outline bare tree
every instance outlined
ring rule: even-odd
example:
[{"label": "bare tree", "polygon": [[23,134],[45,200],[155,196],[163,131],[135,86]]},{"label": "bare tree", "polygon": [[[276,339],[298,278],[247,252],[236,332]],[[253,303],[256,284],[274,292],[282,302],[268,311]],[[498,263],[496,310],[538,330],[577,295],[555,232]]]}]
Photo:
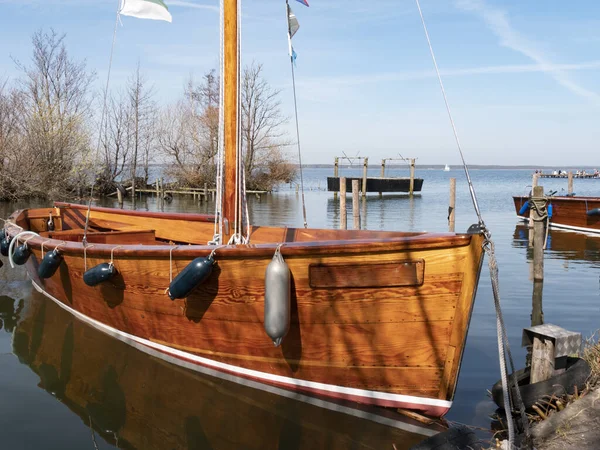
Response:
[{"label": "bare tree", "polygon": [[21,82],[21,94],[23,98],[23,124],[24,140],[29,158],[28,163],[30,167],[36,167],[37,173],[30,178],[29,187],[32,195],[48,196],[63,195],[73,189],[72,179],[80,174],[78,164],[82,162],[89,150],[89,131],[87,127],[91,112],[90,86],[95,76],[93,72],[88,72],[85,61],[79,62],[74,60],[69,56],[64,43],[64,37],[52,30],[48,33],[39,30],[32,36],[33,54],[31,65],[26,65],[16,61],[17,66],[25,75]]},{"label": "bare tree", "polygon": [[281,112],[280,91],[271,87],[262,74],[262,65],[254,63],[244,69],[241,88],[242,132],[243,144],[245,151],[245,167],[247,179],[250,187],[261,189],[270,189],[279,182],[291,180],[295,174],[295,169],[287,160],[284,149],[290,143],[286,141],[282,126],[288,121]]},{"label": "bare tree", "polygon": [[130,117],[130,105],[129,96],[121,92],[110,96],[107,103],[107,108],[101,136],[101,146],[103,150],[103,169],[97,180],[98,192],[106,194],[114,191],[116,180],[123,175],[129,156],[132,145]]},{"label": "bare tree", "polygon": [[156,105],[153,99],[153,89],[147,85],[147,81],[140,72],[140,65],[138,64],[136,70],[130,79],[127,90],[130,104],[130,123],[132,127],[132,152],[130,162],[131,168],[132,190],[132,198],[135,198],[135,191],[138,163],[141,155],[144,166],[145,180],[146,184],[148,180],[149,163],[151,159],[151,152],[154,141],[155,129]]}]

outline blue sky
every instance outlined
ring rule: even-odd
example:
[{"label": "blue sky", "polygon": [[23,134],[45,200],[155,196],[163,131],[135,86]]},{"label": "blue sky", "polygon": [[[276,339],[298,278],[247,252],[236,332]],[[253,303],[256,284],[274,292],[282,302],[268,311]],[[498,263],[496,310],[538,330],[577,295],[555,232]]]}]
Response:
[{"label": "blue sky", "polygon": [[[421,0],[422,7],[467,160],[473,164],[598,165],[600,103],[600,2],[590,0],[571,2],[548,0],[541,2],[510,0]],[[310,9],[291,1],[301,27],[293,42],[298,55],[296,72],[304,163],[328,163],[343,152],[370,157],[371,161],[399,154],[418,158],[420,163],[457,164],[459,159],[414,0],[309,0]],[[173,24],[125,17],[118,29],[111,87],[116,88],[125,82],[139,61],[146,78],[154,85],[159,103],[175,101],[190,75],[198,77],[218,64],[219,13],[217,0],[166,0],[172,14]],[[30,35],[42,26],[67,34],[67,49],[77,58],[85,58],[98,74],[97,89],[104,83],[118,0],[0,0],[0,79],[17,77],[13,58],[27,62],[31,51]],[[287,42],[284,0],[248,0],[243,3],[243,62],[263,62],[265,75],[272,85],[282,90],[283,112],[292,118],[293,108]]]}]

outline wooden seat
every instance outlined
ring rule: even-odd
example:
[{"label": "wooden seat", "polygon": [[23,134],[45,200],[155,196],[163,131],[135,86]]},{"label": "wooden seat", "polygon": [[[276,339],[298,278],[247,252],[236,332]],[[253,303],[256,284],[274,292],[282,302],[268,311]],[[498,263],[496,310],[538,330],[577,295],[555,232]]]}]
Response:
[{"label": "wooden seat", "polygon": [[[116,231],[98,231],[88,230],[87,237],[87,241],[91,243],[129,245],[145,244],[150,245],[163,244],[163,241],[156,241],[155,230],[146,230],[137,228],[133,228]],[[84,233],[84,229],[69,230],[41,233],[42,236],[67,241],[78,242],[82,242]]]}]

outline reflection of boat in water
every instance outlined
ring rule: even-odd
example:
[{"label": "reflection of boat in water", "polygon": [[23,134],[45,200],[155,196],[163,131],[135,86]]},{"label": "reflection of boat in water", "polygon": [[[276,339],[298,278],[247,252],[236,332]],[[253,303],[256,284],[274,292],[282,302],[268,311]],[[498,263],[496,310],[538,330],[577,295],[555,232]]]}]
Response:
[{"label": "reflection of boat in water", "polygon": [[[257,449],[294,448],[327,449],[408,448],[437,431],[410,420],[393,420],[388,416],[376,415],[367,409],[353,410],[340,403],[327,402],[267,386],[262,391],[220,378],[199,374],[149,356],[81,322],[52,302],[36,294],[21,314],[22,318],[14,329],[13,348],[20,361],[30,367],[40,378],[39,386],[54,396],[89,425],[109,443],[120,448],[156,449],[160,448]],[[287,393],[288,397],[282,397],[278,393]]]},{"label": "reflection of boat in water", "polygon": [[[576,232],[554,229],[550,228],[548,232],[547,247],[546,251],[551,258],[578,261],[600,261],[600,237]],[[525,224],[517,224],[513,236],[513,247],[528,247],[528,226]],[[528,254],[528,259],[533,257]]]}]

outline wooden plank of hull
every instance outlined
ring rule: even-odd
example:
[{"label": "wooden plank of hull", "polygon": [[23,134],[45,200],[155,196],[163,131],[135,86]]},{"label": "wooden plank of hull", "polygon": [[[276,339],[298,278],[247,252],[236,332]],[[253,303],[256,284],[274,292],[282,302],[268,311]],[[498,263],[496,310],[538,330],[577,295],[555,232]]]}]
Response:
[{"label": "wooden plank of hull", "polygon": [[[551,203],[553,208],[550,226],[569,228],[577,230],[597,233],[600,232],[600,216],[588,216],[587,212],[593,209],[600,208],[600,198],[596,197],[551,197]],[[514,196],[513,201],[518,216],[521,208],[530,198],[522,196]],[[521,217],[529,218],[529,209]]]},{"label": "wooden plank of hull", "polygon": [[[388,240],[385,246],[362,244],[350,241],[348,254],[315,248],[313,257],[312,245],[293,251],[284,247],[284,255],[293,275],[293,309],[291,329],[281,348],[274,348],[262,327],[265,269],[272,256],[272,249],[235,249],[231,258],[225,250],[217,252],[217,267],[209,282],[186,300],[171,302],[164,293],[170,278],[168,251],[115,248],[115,264],[120,274],[118,278],[93,289],[81,282],[86,263],[88,268],[106,260],[107,249],[116,247],[99,245],[89,249],[86,261],[74,242],[63,246],[65,261],[52,279],[37,280],[36,267],[41,255],[37,238],[29,241],[35,255],[28,261],[28,269],[33,279],[55,298],[90,318],[134,336],[222,363],[283,377],[371,391],[451,400],[453,396],[481,262],[481,236],[450,237],[446,242],[416,236],[401,244]],[[309,270],[310,263],[360,265],[366,262],[391,263],[408,260],[424,261],[423,285],[419,286],[360,288],[311,289]],[[190,246],[184,254],[173,252],[173,276],[183,269],[193,258]],[[240,252],[253,255],[250,259],[235,256]]]},{"label": "wooden plank of hull", "polygon": [[[114,444],[114,435],[101,429],[102,416],[110,417],[121,445],[147,449],[191,447],[193,439],[201,439],[210,448],[253,449],[280,448],[289,439],[294,438],[294,445],[300,448],[325,449],[387,448],[396,445],[414,445],[428,435],[435,433],[436,429],[420,427],[411,421],[395,422],[388,426],[315,406],[191,372],[146,356],[74,319],[68,313],[44,298],[35,298],[25,317],[19,322],[15,334],[24,346],[14,347],[18,357],[40,375],[40,387],[50,390],[88,425],[91,411],[95,413],[92,419],[95,429],[109,442]],[[41,368],[57,375],[52,386],[47,384],[47,376],[42,379]]]}]

